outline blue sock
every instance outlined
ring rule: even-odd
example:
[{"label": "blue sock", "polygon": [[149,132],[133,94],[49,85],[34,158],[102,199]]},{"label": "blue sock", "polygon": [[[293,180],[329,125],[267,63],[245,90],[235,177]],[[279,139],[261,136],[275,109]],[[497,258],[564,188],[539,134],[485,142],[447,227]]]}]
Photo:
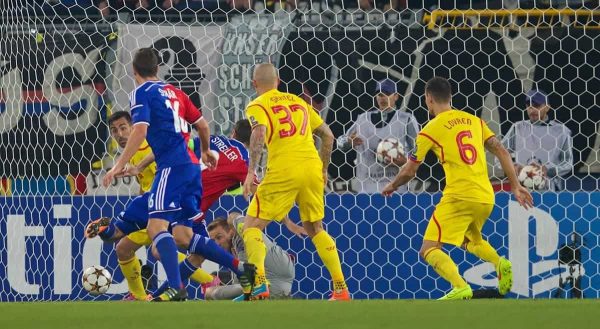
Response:
[{"label": "blue sock", "polygon": [[207,259],[225,267],[229,269],[237,275],[239,276],[244,273],[239,268],[239,261],[234,256],[223,249],[211,239],[195,234],[190,244],[189,251],[190,253],[194,253],[202,256]]},{"label": "blue sock", "polygon": [[185,259],[184,261],[179,264],[180,271],[182,280],[183,281],[187,280],[196,270],[197,268],[193,265],[190,263],[188,259]]},{"label": "blue sock", "polygon": [[166,231],[163,231],[156,235],[154,239],[154,243],[160,255],[160,260],[167,275],[169,287],[176,289],[180,289],[183,288],[179,267],[177,253],[177,248],[172,235]]},{"label": "blue sock", "polygon": [[161,285],[156,291],[152,293],[152,297],[155,298],[159,297],[162,293],[168,289],[169,287],[168,281],[164,281]]},{"label": "blue sock", "polygon": [[115,220],[111,220],[107,228],[107,229],[97,235],[103,240],[109,240],[114,234],[116,230],[116,227]]}]

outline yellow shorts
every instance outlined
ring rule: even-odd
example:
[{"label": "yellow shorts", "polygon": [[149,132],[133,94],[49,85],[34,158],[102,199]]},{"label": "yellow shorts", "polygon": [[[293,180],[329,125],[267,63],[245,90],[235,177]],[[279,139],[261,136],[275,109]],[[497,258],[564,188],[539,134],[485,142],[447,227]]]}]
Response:
[{"label": "yellow shorts", "polygon": [[144,229],[131,233],[127,236],[131,241],[139,245],[148,246],[152,244],[152,241],[149,236],[146,229]]},{"label": "yellow shorts", "polygon": [[467,201],[450,198],[442,198],[441,202],[437,205],[425,231],[424,240],[436,241],[457,246],[461,246],[466,238],[470,241],[482,241],[481,230],[484,224],[487,220],[493,209],[494,205]]},{"label": "yellow shorts", "polygon": [[264,220],[274,220],[281,221],[289,212],[296,201],[299,208],[300,216],[301,221],[312,222],[321,221],[324,217],[324,183],[322,171],[322,163],[318,160],[310,160],[300,163],[296,162],[291,166],[275,170],[269,168],[264,178],[259,185],[256,192],[251,201],[248,209],[247,214]]}]

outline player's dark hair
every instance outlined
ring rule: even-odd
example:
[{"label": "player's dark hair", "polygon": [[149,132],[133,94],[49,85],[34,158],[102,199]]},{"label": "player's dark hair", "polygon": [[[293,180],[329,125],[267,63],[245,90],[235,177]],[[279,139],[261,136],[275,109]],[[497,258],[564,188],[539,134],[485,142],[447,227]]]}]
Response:
[{"label": "player's dark hair", "polygon": [[246,119],[241,119],[236,122],[233,129],[234,129],[235,135],[237,140],[247,145],[250,141],[251,132],[252,130],[249,121]]},{"label": "player's dark hair", "polygon": [[133,67],[138,75],[144,78],[156,76],[158,69],[158,58],[156,50],[149,48],[140,48],[135,54],[133,60]]},{"label": "player's dark hair", "polygon": [[132,118],[129,112],[125,111],[116,111],[118,112],[114,112],[108,119],[108,124],[110,125],[114,122],[122,118],[124,118],[128,121],[127,122],[131,124],[132,122]]},{"label": "player's dark hair", "polygon": [[434,77],[426,83],[425,89],[425,93],[430,94],[437,103],[441,103],[450,102],[452,95],[452,90],[451,85],[448,80],[442,77]]},{"label": "player's dark hair", "polygon": [[222,217],[216,217],[207,227],[207,231],[212,231],[218,227],[222,227],[223,229],[228,230],[230,229],[230,227],[226,219]]}]

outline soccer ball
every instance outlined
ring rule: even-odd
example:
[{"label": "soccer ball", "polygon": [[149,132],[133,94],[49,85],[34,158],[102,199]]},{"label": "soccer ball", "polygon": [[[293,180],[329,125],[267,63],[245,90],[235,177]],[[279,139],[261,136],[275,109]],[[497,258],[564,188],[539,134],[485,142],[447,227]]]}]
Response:
[{"label": "soccer ball", "polygon": [[400,143],[398,139],[394,138],[388,138],[381,140],[377,147],[376,153],[376,157],[378,162],[384,164],[388,164],[392,162],[392,159],[396,158],[400,155],[404,155],[404,146]]},{"label": "soccer ball", "polygon": [[109,288],[112,282],[112,275],[104,267],[97,265],[88,268],[83,272],[82,281],[83,286],[86,291],[93,295],[100,295],[106,292]]},{"label": "soccer ball", "polygon": [[543,175],[542,171],[538,168],[530,165],[527,165],[522,168],[518,176],[519,181],[523,186],[533,190],[540,190],[545,188],[546,184],[546,180]]}]

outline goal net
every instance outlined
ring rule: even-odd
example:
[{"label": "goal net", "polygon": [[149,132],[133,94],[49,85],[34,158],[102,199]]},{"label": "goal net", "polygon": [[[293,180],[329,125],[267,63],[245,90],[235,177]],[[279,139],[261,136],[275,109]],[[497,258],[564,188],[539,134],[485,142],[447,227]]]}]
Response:
[{"label": "goal net", "polygon": [[[459,8],[436,8],[435,2],[381,1],[327,1],[171,0],[167,1],[5,0],[0,13],[0,301],[94,299],[82,288],[81,275],[87,266],[104,265],[115,277],[109,292],[95,299],[120,299],[128,290],[117,263],[113,245],[83,238],[87,221],[103,216],[115,217],[141,189],[136,178],[117,178],[108,189],[99,184],[121,150],[109,131],[107,117],[116,111],[129,110],[128,94],[135,88],[131,67],[132,55],[140,47],[154,47],[160,54],[159,78],[184,90],[209,120],[212,134],[230,134],[234,122],[244,117],[244,107],[255,95],[250,76],[256,63],[273,62],[279,69],[281,90],[300,95],[318,111],[337,137],[325,198],[327,231],[335,238],[353,298],[438,298],[451,287],[417,256],[425,229],[445,184],[442,167],[433,156],[425,160],[411,185],[386,199],[377,192],[400,168],[376,161],[379,141],[395,138],[406,156],[414,146],[414,135],[429,119],[424,99],[424,84],[435,75],[449,78],[453,89],[452,106],[480,116],[511,150],[511,155],[522,167],[533,162],[543,167],[545,187],[535,185],[533,210],[524,210],[511,198],[510,189],[498,164],[488,155],[488,171],[496,193],[496,206],[483,230],[490,243],[513,262],[514,282],[511,298],[598,298],[600,294],[600,196],[598,180],[600,176],[600,9],[590,1],[563,1],[559,7],[550,7],[543,1],[522,1],[523,8],[514,8],[519,1],[505,1],[506,8],[482,8],[480,0]],[[294,257],[296,270],[292,293],[299,298],[324,298],[330,290],[330,279],[310,240],[297,237],[275,223],[266,232]],[[494,268],[459,249],[448,248],[463,276],[476,289],[493,289],[497,283]],[[233,210],[243,212],[248,205],[238,194],[223,195],[208,215],[208,221]],[[136,253],[160,281],[166,275],[145,247]],[[537,122],[530,118],[531,107],[549,111]],[[192,284],[193,297],[201,297],[200,289]],[[289,216],[298,223],[299,213],[294,208]],[[534,171],[522,173],[524,180],[537,175]],[[217,265],[206,263],[205,268],[213,272]]]}]

